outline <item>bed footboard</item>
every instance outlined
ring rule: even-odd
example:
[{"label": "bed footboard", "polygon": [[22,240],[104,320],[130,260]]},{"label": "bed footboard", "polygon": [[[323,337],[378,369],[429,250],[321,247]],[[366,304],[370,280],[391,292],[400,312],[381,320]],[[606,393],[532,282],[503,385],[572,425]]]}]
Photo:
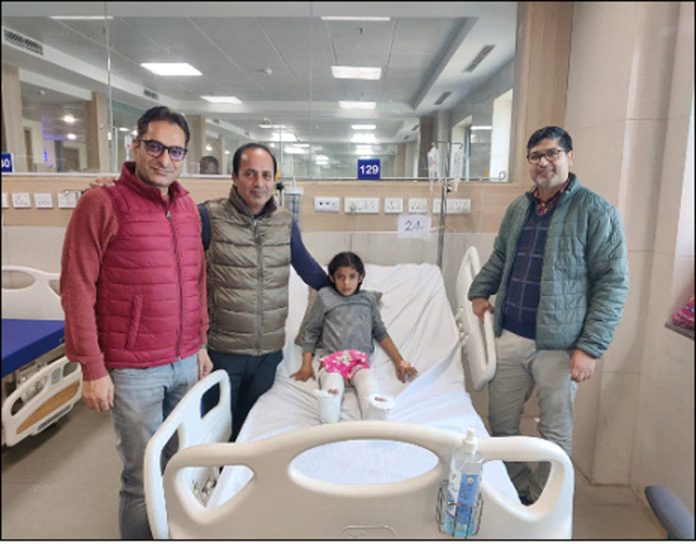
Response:
[{"label": "bed footboard", "polygon": [[4,400],[2,407],[2,423],[4,443],[9,446],[13,446],[28,436],[37,434],[69,412],[77,401],[81,398],[82,384],[82,373],[79,365],[69,362],[65,356],[45,366],[20,385]]},{"label": "bed footboard", "polygon": [[[146,448],[144,464],[144,485],[149,524],[154,538],[161,539],[169,539],[166,506],[162,478],[162,454],[170,439],[176,434],[179,450],[200,444],[205,444],[229,440],[231,433],[230,388],[226,372],[222,369],[212,373],[195,384],[170,414],[150,440]],[[205,486],[209,472],[196,467],[182,472],[188,480],[190,489],[200,489]],[[216,385],[220,386],[219,403],[202,416],[202,396]],[[211,465],[213,471],[218,468]]]},{"label": "bed footboard", "polygon": [[[180,539],[292,539],[401,538],[419,539],[450,538],[439,531],[436,515],[439,488],[448,475],[449,457],[454,447],[462,442],[463,434],[419,425],[393,422],[361,421],[322,425],[250,443],[222,443],[194,446],[178,452],[168,463],[164,477],[164,491],[167,505],[170,537]],[[484,480],[481,487],[483,502],[480,526],[476,539],[554,539],[571,537],[574,473],[568,456],[557,446],[545,440],[529,437],[479,438],[479,446],[485,460],[530,461],[549,461],[552,466],[548,482],[538,502],[528,507],[501,493]],[[414,444],[434,452],[439,461],[431,470],[408,480],[376,485],[346,485],[317,480],[292,468],[292,460],[305,451],[328,443],[364,439],[392,440]],[[219,467],[226,465],[245,465],[255,473],[244,487],[228,501],[213,508],[204,506],[193,492],[187,471],[192,467]]]}]

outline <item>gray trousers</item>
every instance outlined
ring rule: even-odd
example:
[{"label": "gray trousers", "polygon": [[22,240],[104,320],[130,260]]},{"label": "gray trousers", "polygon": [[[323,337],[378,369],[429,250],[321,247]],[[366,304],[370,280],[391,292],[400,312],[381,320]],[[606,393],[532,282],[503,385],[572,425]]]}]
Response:
[{"label": "gray trousers", "polygon": [[[524,406],[536,386],[539,403],[540,419],[538,430],[541,437],[557,444],[570,456],[572,448],[572,441],[574,402],[577,386],[571,379],[568,365],[572,351],[560,350],[537,350],[535,341],[504,330],[501,336],[496,339],[496,373],[489,386],[489,421],[493,436],[520,436],[520,421]],[[539,463],[534,472],[526,462],[506,462],[507,470],[520,496],[526,496],[534,502],[538,497],[548,477],[550,464],[546,462]]]}]

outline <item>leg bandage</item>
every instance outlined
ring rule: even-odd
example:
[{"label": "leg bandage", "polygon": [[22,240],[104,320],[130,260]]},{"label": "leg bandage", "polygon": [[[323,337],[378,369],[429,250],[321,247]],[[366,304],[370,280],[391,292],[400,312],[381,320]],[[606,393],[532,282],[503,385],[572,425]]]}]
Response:
[{"label": "leg bandage", "polygon": [[381,420],[385,420],[389,412],[394,407],[394,401],[391,397],[379,393],[379,385],[372,369],[363,369],[356,372],[351,381],[355,386],[363,419]]},{"label": "leg bandage", "polygon": [[322,423],[334,423],[339,421],[340,417],[341,405],[345,386],[343,377],[338,372],[327,372],[323,367],[319,373],[319,381],[321,389],[316,390],[314,393],[318,401],[320,419]]}]

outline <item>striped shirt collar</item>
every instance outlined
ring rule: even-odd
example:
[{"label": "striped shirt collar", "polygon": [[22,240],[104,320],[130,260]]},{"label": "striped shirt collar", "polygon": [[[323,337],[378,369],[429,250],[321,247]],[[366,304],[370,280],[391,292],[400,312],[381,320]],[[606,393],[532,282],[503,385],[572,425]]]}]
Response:
[{"label": "striped shirt collar", "polygon": [[563,193],[568,189],[573,178],[572,173],[566,181],[552,197],[546,200],[542,200],[539,195],[539,191],[538,187],[535,187],[531,194],[535,204],[536,212],[538,215],[542,216],[551,211],[558,201],[562,193]]}]

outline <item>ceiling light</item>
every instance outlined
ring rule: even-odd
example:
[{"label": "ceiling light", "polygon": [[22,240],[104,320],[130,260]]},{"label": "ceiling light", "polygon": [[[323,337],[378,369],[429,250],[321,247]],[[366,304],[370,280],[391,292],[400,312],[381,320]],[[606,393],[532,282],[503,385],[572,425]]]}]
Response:
[{"label": "ceiling light", "polygon": [[377,141],[374,133],[356,133],[352,136],[351,141],[353,143],[377,143]]},{"label": "ceiling light", "polygon": [[65,123],[72,124],[76,122],[76,118],[71,114],[65,114],[62,119]]},{"label": "ceiling light", "polygon": [[376,102],[356,101],[339,101],[339,106],[344,109],[369,109],[371,110],[376,108]]},{"label": "ceiling light", "polygon": [[203,74],[188,63],[141,63],[140,65],[144,68],[158,75],[165,76],[200,76]]},{"label": "ceiling light", "polygon": [[350,127],[354,130],[374,130],[376,129],[376,125],[374,124],[354,124]]},{"label": "ceiling light", "polygon": [[364,67],[342,66],[332,66],[331,69],[334,78],[341,79],[352,79],[375,80],[380,80],[382,69],[378,67]]},{"label": "ceiling light", "polygon": [[224,153],[225,155],[229,155],[231,153],[230,150],[225,150]]},{"label": "ceiling light", "polygon": [[118,131],[119,130],[121,132],[130,132],[128,131],[131,130],[126,127],[119,127]]},{"label": "ceiling light", "polygon": [[76,135],[73,133],[68,133],[67,135],[67,139],[70,140],[76,140]]},{"label": "ceiling light", "polygon": [[319,163],[321,162],[328,163],[329,159],[330,158],[326,155],[315,155],[314,160],[316,161],[315,162]]},{"label": "ceiling light", "polygon": [[272,141],[288,142],[293,143],[297,141],[297,139],[294,133],[284,132],[278,133],[273,133],[271,137]]},{"label": "ceiling light", "polygon": [[492,126],[472,126],[471,125],[470,130],[492,130]]},{"label": "ceiling light", "polygon": [[214,148],[210,145],[206,145],[206,151],[211,152],[213,149]]},{"label": "ceiling light", "polygon": [[112,20],[114,16],[95,15],[91,16],[50,16],[51,19],[56,20]]},{"label": "ceiling light", "polygon": [[284,148],[284,152],[288,154],[307,154],[307,150],[305,148],[294,146],[287,146]]},{"label": "ceiling light", "polygon": [[374,149],[370,146],[357,146],[355,152],[355,154],[359,155],[372,154]]},{"label": "ceiling light", "polygon": [[321,16],[321,19],[327,21],[331,20],[336,21],[389,21],[391,17],[377,16]]},{"label": "ceiling light", "polygon": [[132,130],[131,132],[132,136],[136,137],[137,135],[137,130]]},{"label": "ceiling light", "polygon": [[209,102],[214,103],[225,103],[242,104],[241,100],[234,96],[205,96],[201,95],[201,98]]}]

